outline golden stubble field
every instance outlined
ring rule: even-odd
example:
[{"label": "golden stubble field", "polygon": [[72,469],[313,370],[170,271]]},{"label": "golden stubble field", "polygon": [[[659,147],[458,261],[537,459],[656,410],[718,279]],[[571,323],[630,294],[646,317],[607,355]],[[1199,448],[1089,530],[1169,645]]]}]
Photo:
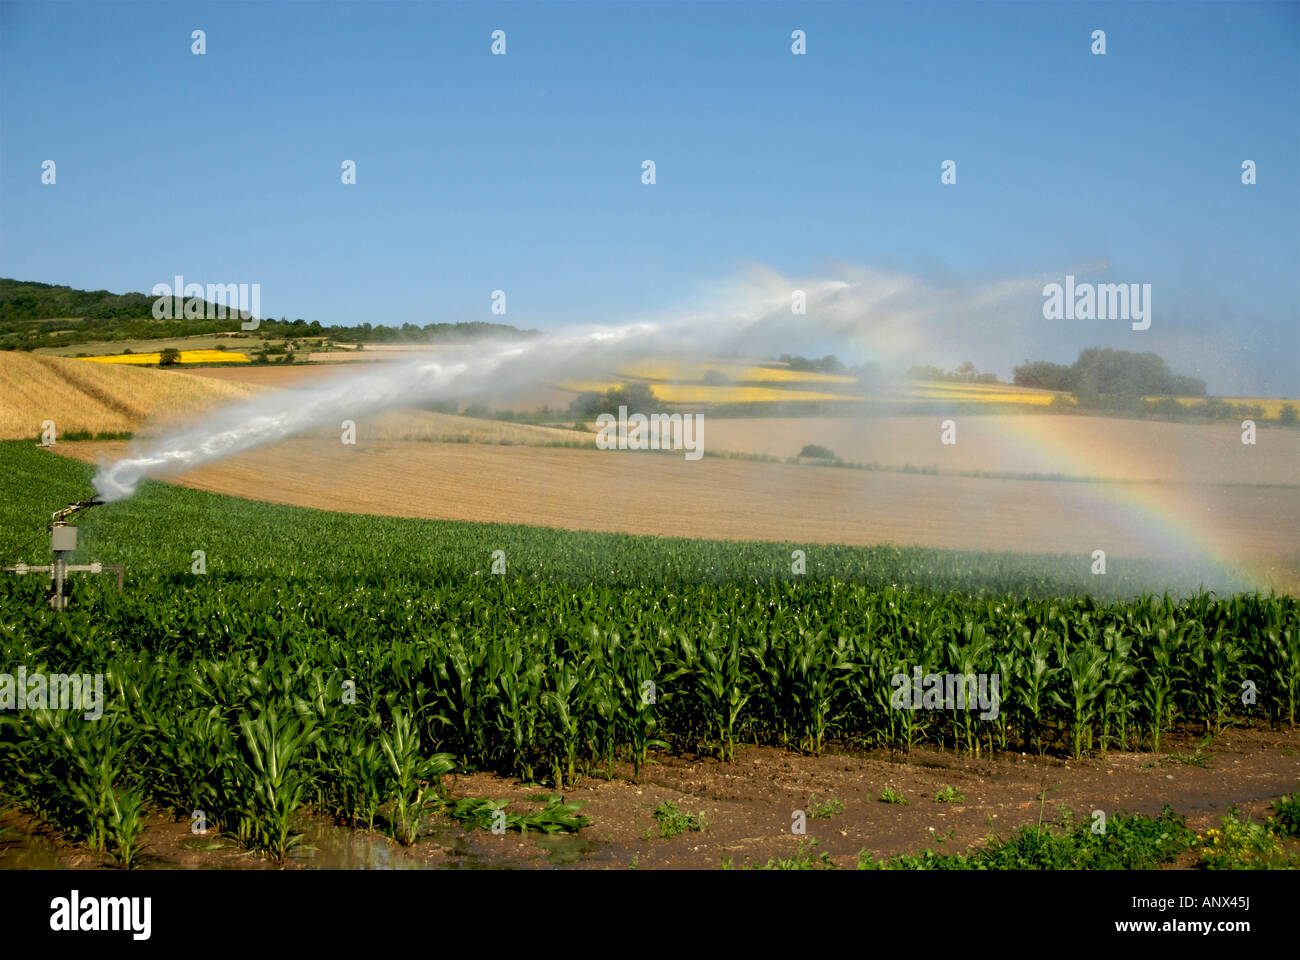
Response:
[{"label": "golden stubble field", "polygon": [[[844,461],[855,464],[956,473],[969,472],[1182,483],[1300,485],[1300,432],[1264,423],[1258,430],[1256,445],[1243,445],[1237,423],[1199,424],[1029,412],[1012,414],[956,415],[957,444],[940,443],[941,423],[948,415],[802,418],[705,418],[705,450],[782,459],[795,457],[809,443],[825,447]],[[476,442],[503,442],[581,444],[581,433],[472,420],[418,411],[397,411],[366,420],[368,436],[377,439],[472,439]],[[190,377],[271,388],[304,387],[338,374],[338,365],[242,365],[186,371]],[[568,403],[564,391],[538,392],[538,398],[561,408]]]},{"label": "golden stubble field", "polygon": [[1258,427],[1254,446],[1241,443],[1242,431],[1237,423],[1194,424],[1071,415],[1026,413],[1005,415],[954,415],[957,443],[941,444],[941,423],[948,416],[797,419],[706,419],[706,450],[731,451],[783,458],[797,456],[807,443],[826,447],[843,460],[861,464],[971,472],[1028,474],[1181,483],[1300,485],[1300,431],[1269,425]]},{"label": "golden stubble field", "polygon": [[[353,351],[348,353],[312,354],[310,363],[274,364],[246,364],[185,370],[185,375],[197,378],[244,384],[267,388],[288,389],[303,387],[344,374],[367,370],[374,363],[389,362],[431,352],[426,348],[401,350],[395,348],[383,349],[375,348],[358,355]],[[545,406],[558,410],[566,409],[575,395],[571,392],[544,385],[537,385],[512,394],[510,404],[512,409],[537,410]]]},{"label": "golden stubble field", "polygon": [[34,438],[42,432],[42,421],[53,420],[59,433],[84,430],[94,433],[134,431],[147,423],[160,426],[253,394],[254,388],[242,383],[193,378],[177,371],[143,369],[13,351],[0,353],[0,439]]},{"label": "golden stubble field", "polygon": [[[787,540],[799,543],[900,544],[962,549],[1079,554],[1083,564],[1095,548],[1110,555],[1203,561],[1207,557],[1273,571],[1267,578],[1280,586],[1295,583],[1296,530],[1300,528],[1300,488],[1219,485],[1062,482],[914,474],[707,457],[694,463],[677,454],[413,441],[360,441],[353,447],[323,437],[287,440],[190,471],[176,481],[193,488],[266,501],[355,513],[537,525],[599,531],[742,540]],[[69,444],[60,451],[92,462],[125,454],[128,444]]]}]

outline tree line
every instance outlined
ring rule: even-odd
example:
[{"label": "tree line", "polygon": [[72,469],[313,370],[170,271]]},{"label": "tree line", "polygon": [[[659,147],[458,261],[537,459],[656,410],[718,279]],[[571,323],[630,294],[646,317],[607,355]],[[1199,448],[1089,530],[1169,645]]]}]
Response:
[{"label": "tree line", "polygon": [[1043,361],[1027,361],[1013,370],[1013,381],[1015,385],[1073,393],[1080,405],[1094,406],[1103,397],[1203,397],[1207,395],[1206,383],[1200,378],[1177,374],[1171,371],[1164,360],[1153,352],[1138,353],[1108,348],[1092,348],[1083,349],[1073,365],[1065,365]]}]

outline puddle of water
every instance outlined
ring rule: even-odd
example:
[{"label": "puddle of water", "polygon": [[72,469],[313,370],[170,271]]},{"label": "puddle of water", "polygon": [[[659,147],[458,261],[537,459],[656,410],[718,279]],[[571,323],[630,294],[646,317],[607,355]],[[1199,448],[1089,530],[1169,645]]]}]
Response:
[{"label": "puddle of water", "polygon": [[[485,856],[482,852],[474,849],[461,828],[441,823],[426,824],[416,844],[409,848],[403,848],[382,834],[360,831],[319,819],[303,819],[296,826],[303,834],[302,840],[290,855],[291,861],[316,869],[349,870],[510,869],[524,864],[516,858]],[[434,847],[445,855],[435,859],[426,858]]]},{"label": "puddle of water", "polygon": [[209,852],[228,847],[236,846],[235,841],[208,834],[192,836],[182,841],[179,845],[182,849],[200,852]]},{"label": "puddle of water", "polygon": [[60,846],[52,839],[22,831],[16,824],[0,835],[0,870],[19,869],[53,870],[66,868],[60,857]]},{"label": "puddle of water", "polygon": [[[288,859],[307,868],[334,870],[514,869],[569,865],[584,859],[598,858],[601,843],[578,834],[536,834],[533,841],[546,860],[508,855],[495,855],[469,842],[473,838],[458,826],[430,823],[413,848],[403,848],[382,834],[356,830],[314,817],[303,818],[295,826],[304,836]],[[28,831],[16,822],[0,835],[0,869],[68,869],[63,858],[69,849],[52,838]],[[240,846],[233,840],[216,836],[191,836],[178,843],[181,848],[202,853]],[[177,866],[174,861],[150,856],[139,863],[143,869]],[[427,858],[433,847],[442,850],[443,857]]]},{"label": "puddle of water", "polygon": [[379,835],[313,819],[299,822],[296,828],[304,834],[299,844],[290,854],[291,861],[318,869],[343,870],[375,870],[428,869],[431,865],[402,854],[399,847],[387,838]]},{"label": "puddle of water", "polygon": [[541,834],[536,842],[537,847],[545,853],[548,862],[553,865],[565,865],[574,863],[584,858],[591,857],[597,850],[599,845],[596,841],[585,838],[579,834],[560,834]]}]

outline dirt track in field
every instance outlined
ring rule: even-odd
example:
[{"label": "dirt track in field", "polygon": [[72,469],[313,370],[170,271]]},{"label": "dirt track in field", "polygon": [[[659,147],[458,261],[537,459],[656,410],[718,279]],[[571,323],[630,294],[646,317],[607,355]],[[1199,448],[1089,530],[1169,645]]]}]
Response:
[{"label": "dirt track in field", "polygon": [[[343,445],[334,439],[294,439],[195,469],[175,480],[185,486],[241,497],[345,512],[473,521],[519,523],[587,530],[705,538],[860,544],[888,543],[946,548],[1090,555],[1103,548],[1109,557],[1213,558],[1292,573],[1276,575],[1294,584],[1295,533],[1300,527],[1300,489],[1288,487],[1067,482],[924,475],[707,457],[691,463],[682,454],[388,441]],[[67,444],[60,451],[94,463],[100,453],[120,457],[126,444]]]},{"label": "dirt track in field", "polygon": [[[497,835],[437,820],[414,846],[403,849],[377,832],[336,827],[321,818],[303,817],[298,826],[307,836],[288,866],[335,869],[542,868],[566,865],[591,869],[718,869],[727,857],[736,868],[796,855],[801,838],[791,833],[793,810],[807,813],[805,841],[817,840],[813,855],[827,854],[838,868],[854,868],[861,850],[877,858],[926,849],[957,854],[993,835],[1005,837],[1022,825],[1058,821],[1061,804],[1084,821],[1096,810],[1157,816],[1168,803],[1199,833],[1214,825],[1234,804],[1258,822],[1270,813],[1271,800],[1296,789],[1300,766],[1300,730],[1227,729],[1201,750],[1197,765],[1164,754],[1119,753],[1076,761],[1011,753],[990,759],[925,748],[905,759],[884,751],[811,757],[766,747],[738,746],[735,762],[660,754],[635,782],[630,767],[615,764],[613,780],[591,775],[564,793],[566,800],[586,803],[580,812],[593,821],[575,836]],[[191,835],[188,821],[154,814],[144,832],[143,868],[269,868],[267,858],[224,837]],[[14,825],[24,840],[0,859],[0,868],[97,869],[108,859],[42,834],[30,817],[0,814],[0,825]],[[523,813],[539,808],[529,797],[551,790],[486,773],[460,776],[450,790],[453,797],[477,796],[511,800],[511,810]],[[705,829],[664,839],[652,812],[666,800],[690,815],[705,814]],[[1186,734],[1167,738],[1168,748],[1187,758],[1197,755],[1201,737]],[[844,808],[828,817],[812,817],[813,804],[835,798]],[[936,803],[934,794],[949,785],[962,794],[962,802]],[[904,795],[908,804],[886,804],[879,799],[886,785]],[[1189,852],[1171,866],[1192,867],[1196,855]]]}]

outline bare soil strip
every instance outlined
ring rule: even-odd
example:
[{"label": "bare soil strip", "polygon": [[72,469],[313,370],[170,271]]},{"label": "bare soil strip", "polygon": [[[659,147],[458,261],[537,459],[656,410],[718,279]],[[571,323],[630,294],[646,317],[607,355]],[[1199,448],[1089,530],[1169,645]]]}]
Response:
[{"label": "bare soil strip", "polygon": [[[587,803],[581,812],[593,822],[577,835],[547,838],[431,824],[428,835],[411,848],[402,848],[378,834],[310,822],[308,838],[318,850],[301,852],[289,866],[351,867],[560,866],[595,869],[720,868],[725,856],[736,867],[794,856],[801,841],[817,840],[813,855],[827,853],[838,868],[854,868],[861,850],[879,858],[931,848],[953,854],[1028,824],[1057,821],[1061,804],[1086,821],[1093,812],[1158,815],[1167,803],[1201,833],[1235,805],[1261,822],[1274,799],[1297,789],[1300,772],[1300,730],[1227,729],[1202,752],[1204,766],[1179,762],[1169,754],[1119,753],[1077,761],[1013,754],[991,759],[924,748],[905,758],[884,751],[811,757],[758,746],[738,746],[735,763],[662,754],[634,783],[630,769],[615,765],[615,780],[588,777],[564,797]],[[154,816],[146,829],[143,868],[271,868],[266,858],[219,837],[191,836],[188,822]],[[0,859],[0,867],[32,866],[96,869],[107,859],[48,837]],[[511,800],[510,809],[523,813],[538,806],[527,799],[549,789],[487,774],[462,775],[451,789],[453,797],[480,796]],[[708,822],[703,830],[663,839],[652,811],[665,801]],[[1175,736],[1167,743],[1170,752],[1192,756],[1200,736]],[[811,816],[815,801],[837,799],[845,809],[826,819]],[[958,803],[936,803],[934,794],[950,785],[965,797]],[[904,796],[908,804],[886,804],[878,798],[887,785]],[[791,832],[795,810],[808,813],[803,838]],[[29,817],[0,817],[25,833],[36,829]],[[1173,866],[1192,867],[1196,855],[1188,853]]]}]

